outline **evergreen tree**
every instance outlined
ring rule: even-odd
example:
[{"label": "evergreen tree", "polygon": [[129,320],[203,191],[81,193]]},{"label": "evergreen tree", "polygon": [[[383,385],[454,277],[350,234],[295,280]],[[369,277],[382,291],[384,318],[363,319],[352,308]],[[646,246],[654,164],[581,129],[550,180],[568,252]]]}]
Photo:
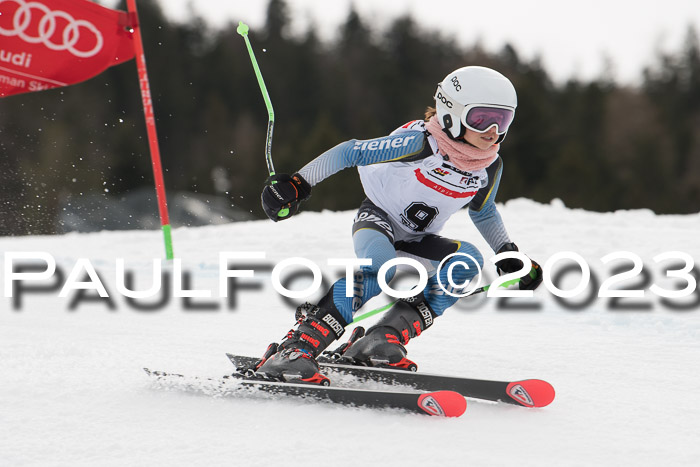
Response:
[{"label": "evergreen tree", "polygon": [[[505,162],[505,182],[501,185],[498,201],[524,196],[543,202],[560,197],[568,206],[599,210],[650,208],[660,213],[697,212],[700,201],[700,46],[696,30],[690,27],[681,51],[660,55],[653,66],[645,70],[641,87],[619,87],[608,74],[597,80],[554,85],[538,58],[526,62],[508,43],[499,53],[488,53],[478,44],[465,48],[437,32],[425,30],[410,16],[395,18],[382,33],[351,8],[334,41],[322,43],[313,28],[300,35],[292,34],[290,13],[285,0],[269,0],[264,28],[249,33],[276,112],[273,157],[278,172],[293,172],[330,147],[352,138],[364,139],[382,136],[409,120],[422,117],[425,106],[430,105],[437,81],[460,66],[477,65],[495,68],[513,80],[519,99],[515,122],[500,150]],[[0,235],[55,233],[64,206],[92,196],[105,201],[141,188],[152,189],[153,179],[135,64],[132,60],[79,85],[2,99],[0,117]],[[244,45],[233,24],[213,31],[196,14],[183,24],[168,20],[155,0],[139,0],[139,12],[168,192],[184,190],[227,196],[230,204],[263,218],[258,198],[267,174],[264,156],[267,113]],[[356,171],[348,169],[316,187],[305,209],[354,209],[363,197]],[[110,216],[99,203],[80,215]]]}]

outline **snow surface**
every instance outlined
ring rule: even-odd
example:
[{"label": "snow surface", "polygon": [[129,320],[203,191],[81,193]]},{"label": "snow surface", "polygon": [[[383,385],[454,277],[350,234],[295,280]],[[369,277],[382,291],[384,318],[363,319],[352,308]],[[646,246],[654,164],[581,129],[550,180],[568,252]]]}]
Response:
[{"label": "snow surface", "polygon": [[[59,299],[57,291],[24,294],[20,309],[14,309],[11,298],[0,298],[0,466],[40,465],[90,466],[189,465],[284,466],[415,465],[567,465],[698,465],[700,412],[694,399],[700,388],[700,309],[672,311],[645,287],[645,299],[626,299],[626,303],[650,302],[651,310],[612,311],[608,299],[597,298],[578,312],[563,308],[544,287],[535,292],[540,311],[501,311],[495,299],[478,296],[464,299],[437,321],[436,325],[409,345],[409,355],[423,371],[493,379],[541,378],[553,383],[558,395],[551,406],[535,410],[468,399],[467,413],[459,419],[442,419],[411,414],[288,400],[277,402],[214,396],[155,385],[141,367],[216,377],[232,372],[224,352],[260,355],[270,341],[279,341],[293,323],[293,312],[272,289],[269,272],[255,272],[259,290],[241,290],[234,310],[221,298],[196,298],[192,301],[220,307],[214,311],[186,311],[181,298],[172,298],[167,306],[150,312],[135,310],[116,291],[115,258],[124,258],[140,290],[151,286],[152,257],[161,258],[162,236],[157,230],[8,238],[0,238],[1,252],[38,251],[49,252],[67,275],[80,257],[90,259],[115,302],[113,311],[101,302],[80,301],[74,311],[68,308],[76,292]],[[546,205],[518,198],[500,207],[512,238],[522,250],[542,264],[557,251],[573,251],[584,257],[600,280],[610,277],[611,265],[601,264],[600,257],[622,249],[639,255],[656,283],[670,287],[663,277],[663,268],[651,259],[662,251],[684,251],[700,262],[700,215],[659,216],[647,210],[595,213],[566,208],[559,200]],[[328,257],[353,257],[350,234],[353,212],[303,213],[285,222],[258,221],[174,230],[175,253],[193,277],[192,289],[218,291],[218,254],[224,251],[265,251],[268,265],[292,256],[306,256],[333,278],[338,268],[326,266]],[[491,252],[465,216],[455,216],[442,234],[474,242],[489,258]],[[367,311],[390,301],[382,295],[366,305]],[[495,277],[492,265],[485,275]]]}]

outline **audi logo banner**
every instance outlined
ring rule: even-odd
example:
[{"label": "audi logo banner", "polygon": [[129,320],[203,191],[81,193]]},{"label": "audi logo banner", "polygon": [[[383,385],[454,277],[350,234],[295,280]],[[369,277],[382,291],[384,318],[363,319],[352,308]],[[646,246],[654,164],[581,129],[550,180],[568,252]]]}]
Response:
[{"label": "audi logo banner", "polygon": [[87,0],[0,0],[0,97],[70,85],[86,80],[100,73],[109,67],[134,58],[133,38],[129,28],[129,15],[125,12],[111,10]]}]

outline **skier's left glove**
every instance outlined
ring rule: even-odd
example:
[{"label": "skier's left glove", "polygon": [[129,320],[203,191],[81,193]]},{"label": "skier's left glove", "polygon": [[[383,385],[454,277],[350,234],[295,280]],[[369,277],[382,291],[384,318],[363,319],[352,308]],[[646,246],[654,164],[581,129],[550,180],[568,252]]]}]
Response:
[{"label": "skier's left glove", "polygon": [[[532,266],[528,275],[522,277],[519,282],[519,289],[524,290],[534,290],[541,284],[543,279],[541,266],[535,261],[530,259]],[[508,273],[516,272],[523,267],[522,261],[516,258],[508,258],[496,262],[497,272],[501,275]],[[501,247],[497,253],[500,253],[512,251],[519,251],[517,246],[513,243],[507,243]]]},{"label": "skier's left glove", "polygon": [[[285,174],[277,174],[268,178],[266,182],[267,184],[263,190],[261,196],[262,207],[269,218],[274,221],[285,220],[292,216],[298,211],[300,203],[310,197],[311,193],[311,185],[298,173],[291,175]],[[285,209],[289,211],[282,211]]]}]

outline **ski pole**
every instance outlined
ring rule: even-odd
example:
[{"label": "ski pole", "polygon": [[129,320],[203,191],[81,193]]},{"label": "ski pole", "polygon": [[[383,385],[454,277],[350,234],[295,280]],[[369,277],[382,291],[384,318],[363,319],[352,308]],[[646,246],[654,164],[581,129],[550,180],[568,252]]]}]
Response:
[{"label": "ski pole", "polygon": [[[381,307],[361,315],[354,319],[353,318],[352,324],[370,317],[387,310],[393,306],[397,301],[393,301]],[[488,291],[491,285],[487,285],[476,289],[470,294],[466,297],[471,296]],[[521,279],[517,278],[512,280],[504,282],[500,287],[509,287],[518,283]]]},{"label": "ski pole", "polygon": [[[509,287],[512,285],[518,284],[520,280],[521,279],[518,278],[505,282],[500,285],[500,287],[505,288]],[[476,294],[488,291],[491,286],[492,285],[486,285],[476,289],[475,290],[470,296]]]},{"label": "ski pole", "polygon": [[[265,102],[268,113],[268,121],[265,153],[267,166],[270,177],[276,174],[271,156],[271,151],[274,123],[274,112],[272,104],[252,47],[248,37],[249,26],[240,21],[236,32],[241,35],[245,41],[254,70],[263,98]],[[284,208],[278,213],[278,217],[286,217],[290,211],[286,208]],[[270,183],[275,184],[274,180]]]}]

